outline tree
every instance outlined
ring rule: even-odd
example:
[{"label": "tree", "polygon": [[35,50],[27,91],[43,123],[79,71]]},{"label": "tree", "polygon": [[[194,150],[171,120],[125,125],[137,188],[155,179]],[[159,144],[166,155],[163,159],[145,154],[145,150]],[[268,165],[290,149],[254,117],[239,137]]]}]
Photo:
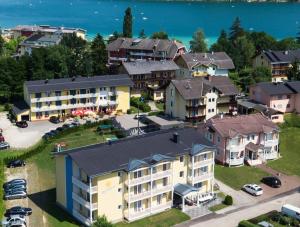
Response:
[{"label": "tree", "polygon": [[94,223],[93,222],[92,227],[113,227],[113,224],[107,220],[106,216],[104,215],[99,217],[98,217]]},{"label": "tree", "polygon": [[290,38],[281,39],[283,40],[278,41],[277,45],[277,49],[280,50],[294,50],[300,48],[300,45],[295,38],[294,38],[288,37]]},{"label": "tree", "polygon": [[300,80],[300,61],[296,59],[292,64],[292,66],[288,71],[287,75],[289,80]]},{"label": "tree", "polygon": [[223,52],[228,52],[229,48],[230,50],[231,44],[228,39],[227,34],[225,30],[221,30],[220,36],[218,38],[217,42],[212,45],[210,49],[212,51],[216,52],[220,52],[225,51]]},{"label": "tree", "polygon": [[232,41],[235,41],[237,38],[245,35],[245,31],[244,30],[241,26],[241,22],[239,18],[240,17],[236,17],[236,18],[233,23],[230,29],[230,35],[229,39]]},{"label": "tree", "polygon": [[299,31],[298,31],[296,39],[297,39],[298,44],[300,44],[300,25],[299,27]]},{"label": "tree", "polygon": [[255,48],[252,42],[248,40],[246,36],[241,36],[243,37],[238,37],[233,45],[234,48],[231,49],[229,53],[234,62],[235,66],[238,70],[243,68],[247,66],[251,66],[252,64],[252,58],[255,54]]},{"label": "tree", "polygon": [[264,32],[253,32],[249,34],[249,38],[253,43],[255,47],[256,51],[256,53],[260,53],[264,50],[268,50],[273,49],[271,50],[277,49],[277,42],[275,38]]},{"label": "tree", "polygon": [[0,35],[0,56],[3,54],[4,50],[5,41],[4,40],[2,37],[1,33]]},{"label": "tree", "polygon": [[93,40],[90,47],[91,51],[92,71],[93,74],[96,75],[101,75],[106,73],[107,71],[106,65],[107,61],[107,55],[106,46],[102,36],[99,34],[97,34],[95,38]]},{"label": "tree", "polygon": [[194,33],[193,38],[190,42],[190,50],[193,52],[206,52],[207,50],[207,45],[205,41],[205,37],[204,32],[200,29],[199,29]]},{"label": "tree", "polygon": [[132,16],[131,9],[132,8],[128,7],[125,12],[124,18],[123,21],[123,36],[126,37],[131,38],[132,36]]},{"label": "tree", "polygon": [[143,39],[148,37],[146,35],[144,29],[142,29],[139,34],[139,38],[143,38]]},{"label": "tree", "polygon": [[116,31],[114,31],[112,35],[109,36],[108,43],[110,43],[116,40],[120,37],[122,37],[122,34]]},{"label": "tree", "polygon": [[165,40],[169,39],[168,34],[164,31],[160,31],[158,32],[154,32],[151,37],[153,39],[167,39]]}]

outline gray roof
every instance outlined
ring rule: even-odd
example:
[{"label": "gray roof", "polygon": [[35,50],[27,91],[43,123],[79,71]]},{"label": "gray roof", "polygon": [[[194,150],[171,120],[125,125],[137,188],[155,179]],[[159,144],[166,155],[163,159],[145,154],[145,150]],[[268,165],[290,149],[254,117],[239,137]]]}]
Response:
[{"label": "gray roof", "polygon": [[143,61],[127,62],[123,62],[123,65],[125,69],[129,75],[147,74],[151,74],[152,72],[163,71],[174,71],[179,69],[179,67],[172,61],[168,60],[165,60],[161,61]]},{"label": "gray roof", "polygon": [[287,87],[288,87],[296,93],[300,93],[300,81],[289,81],[291,82],[287,82],[285,83]]},{"label": "gray roof", "polygon": [[191,185],[185,184],[181,184],[179,183],[175,185],[174,188],[174,193],[175,193],[181,196],[184,196],[194,191],[198,191],[199,189],[196,188]]},{"label": "gray roof", "polygon": [[213,52],[209,53],[186,53],[180,56],[185,62],[188,68],[188,69],[192,70],[192,68],[198,65],[201,65],[208,66],[212,64],[216,66],[217,66],[218,69],[234,69],[235,67],[233,62],[231,58],[224,52]]},{"label": "gray roof", "polygon": [[[134,137],[116,141],[111,144],[98,144],[74,149],[56,154],[58,155],[65,154],[70,156],[76,164],[86,172],[90,176],[100,175],[109,172],[120,170],[129,171],[138,167],[136,166],[150,164],[154,161],[159,161],[166,158],[173,158],[178,155],[190,153],[194,144],[203,144],[211,147],[212,151],[215,151],[215,147],[198,132],[197,129],[191,128],[185,128],[187,129],[169,130],[163,130],[153,133],[149,133],[138,137]],[[176,143],[172,140],[174,132],[177,132],[179,136],[179,143]]]},{"label": "gray roof", "polygon": [[102,76],[84,77],[69,78],[53,79],[46,80],[26,81],[25,85],[27,88],[29,93],[35,93],[51,91],[57,91],[77,89],[81,89],[94,88],[108,86],[132,86],[133,83],[127,74],[121,74],[119,75],[106,75]]},{"label": "gray roof", "polygon": [[14,104],[12,108],[12,112],[16,115],[20,114],[29,110],[30,110],[30,108],[27,103],[23,100],[15,103]]},{"label": "gray roof", "polygon": [[118,51],[122,49],[131,50],[145,50],[157,52],[166,51],[167,53],[167,57],[169,58],[173,58],[176,56],[177,50],[181,48],[185,48],[184,45],[178,42],[173,40],[157,39],[148,39],[132,38],[128,38],[120,37],[107,45],[107,50],[110,51]]},{"label": "gray roof", "polygon": [[260,82],[253,86],[257,86],[260,87],[262,91],[263,91],[269,95],[278,95],[291,94],[295,93],[287,86],[286,87],[286,83],[282,82],[264,82]]},{"label": "gray roof", "polygon": [[33,34],[33,35],[24,40],[20,45],[23,46],[34,46],[32,47],[47,46],[55,45],[59,44],[62,38],[62,36],[60,35],[49,35],[37,34]]},{"label": "gray roof", "polygon": [[266,57],[271,63],[291,63],[296,60],[300,60],[300,49],[295,50],[277,51],[268,50],[270,51],[263,51],[263,53]]},{"label": "gray roof", "polygon": [[172,80],[171,82],[176,88],[183,98],[187,100],[192,99],[199,99],[199,98],[204,96],[207,92],[213,88],[217,89],[222,95],[234,95],[239,94],[238,90],[233,84],[228,77],[222,76],[211,76],[207,79],[203,77],[196,77],[188,79]]}]

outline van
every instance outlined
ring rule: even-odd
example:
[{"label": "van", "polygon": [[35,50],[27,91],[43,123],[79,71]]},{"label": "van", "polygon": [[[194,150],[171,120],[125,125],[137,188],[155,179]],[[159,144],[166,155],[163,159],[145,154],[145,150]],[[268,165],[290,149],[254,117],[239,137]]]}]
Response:
[{"label": "van", "polygon": [[290,217],[292,217],[298,220],[300,220],[300,208],[289,204],[286,204],[282,206],[281,211],[284,214]]}]

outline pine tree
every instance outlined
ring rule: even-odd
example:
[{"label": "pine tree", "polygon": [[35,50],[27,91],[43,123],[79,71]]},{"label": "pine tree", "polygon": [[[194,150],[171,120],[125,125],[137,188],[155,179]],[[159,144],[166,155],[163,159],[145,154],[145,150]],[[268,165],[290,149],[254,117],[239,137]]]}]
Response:
[{"label": "pine tree", "polygon": [[154,32],[151,37],[153,39],[167,39],[165,40],[169,39],[168,34],[167,33],[163,31],[158,31],[160,32]]},{"label": "pine tree", "polygon": [[132,16],[131,9],[132,8],[128,7],[125,12],[123,23],[123,36],[126,37],[131,38],[132,36]]},{"label": "pine tree", "polygon": [[143,38],[143,39],[148,37],[146,35],[144,29],[142,29],[139,34],[139,38]]},{"label": "pine tree", "polygon": [[227,34],[225,30],[221,30],[220,36],[218,38],[217,42],[212,45],[210,49],[211,51],[218,52],[225,51],[223,52],[228,52],[229,48],[230,50],[231,45],[227,37]]},{"label": "pine tree", "polygon": [[206,52],[207,50],[207,45],[205,41],[205,37],[204,32],[200,29],[199,29],[194,33],[193,38],[190,42],[190,50],[195,53],[196,52]]},{"label": "pine tree", "polygon": [[4,40],[2,37],[2,30],[0,26],[0,56],[3,54],[4,50],[5,41]]},{"label": "pine tree", "polygon": [[300,25],[299,27],[299,32],[297,33],[297,37],[296,38],[299,45],[300,43]]},{"label": "pine tree", "polygon": [[236,18],[232,25],[230,29],[231,33],[230,31],[230,35],[229,39],[232,41],[235,41],[237,38],[242,36],[245,35],[245,31],[244,30],[241,26],[241,22],[239,18],[240,17],[236,17]]},{"label": "pine tree", "polygon": [[99,34],[97,34],[91,44],[91,54],[92,66],[92,70],[94,75],[98,75],[105,74],[107,71],[106,65],[107,61],[107,57],[106,46],[102,36]]}]

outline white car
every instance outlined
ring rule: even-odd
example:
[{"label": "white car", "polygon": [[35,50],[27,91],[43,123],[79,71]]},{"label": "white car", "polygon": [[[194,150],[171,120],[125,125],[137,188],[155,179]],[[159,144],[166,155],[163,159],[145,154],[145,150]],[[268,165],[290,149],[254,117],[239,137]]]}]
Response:
[{"label": "white car", "polygon": [[19,226],[23,227],[23,226],[25,227],[26,225],[26,221],[24,216],[18,215],[11,215],[11,216],[4,218],[2,222],[2,226],[12,227],[13,226]]},{"label": "white car", "polygon": [[242,189],[252,195],[258,196],[263,194],[263,189],[259,186],[255,184],[247,184],[245,185],[244,185]]}]

